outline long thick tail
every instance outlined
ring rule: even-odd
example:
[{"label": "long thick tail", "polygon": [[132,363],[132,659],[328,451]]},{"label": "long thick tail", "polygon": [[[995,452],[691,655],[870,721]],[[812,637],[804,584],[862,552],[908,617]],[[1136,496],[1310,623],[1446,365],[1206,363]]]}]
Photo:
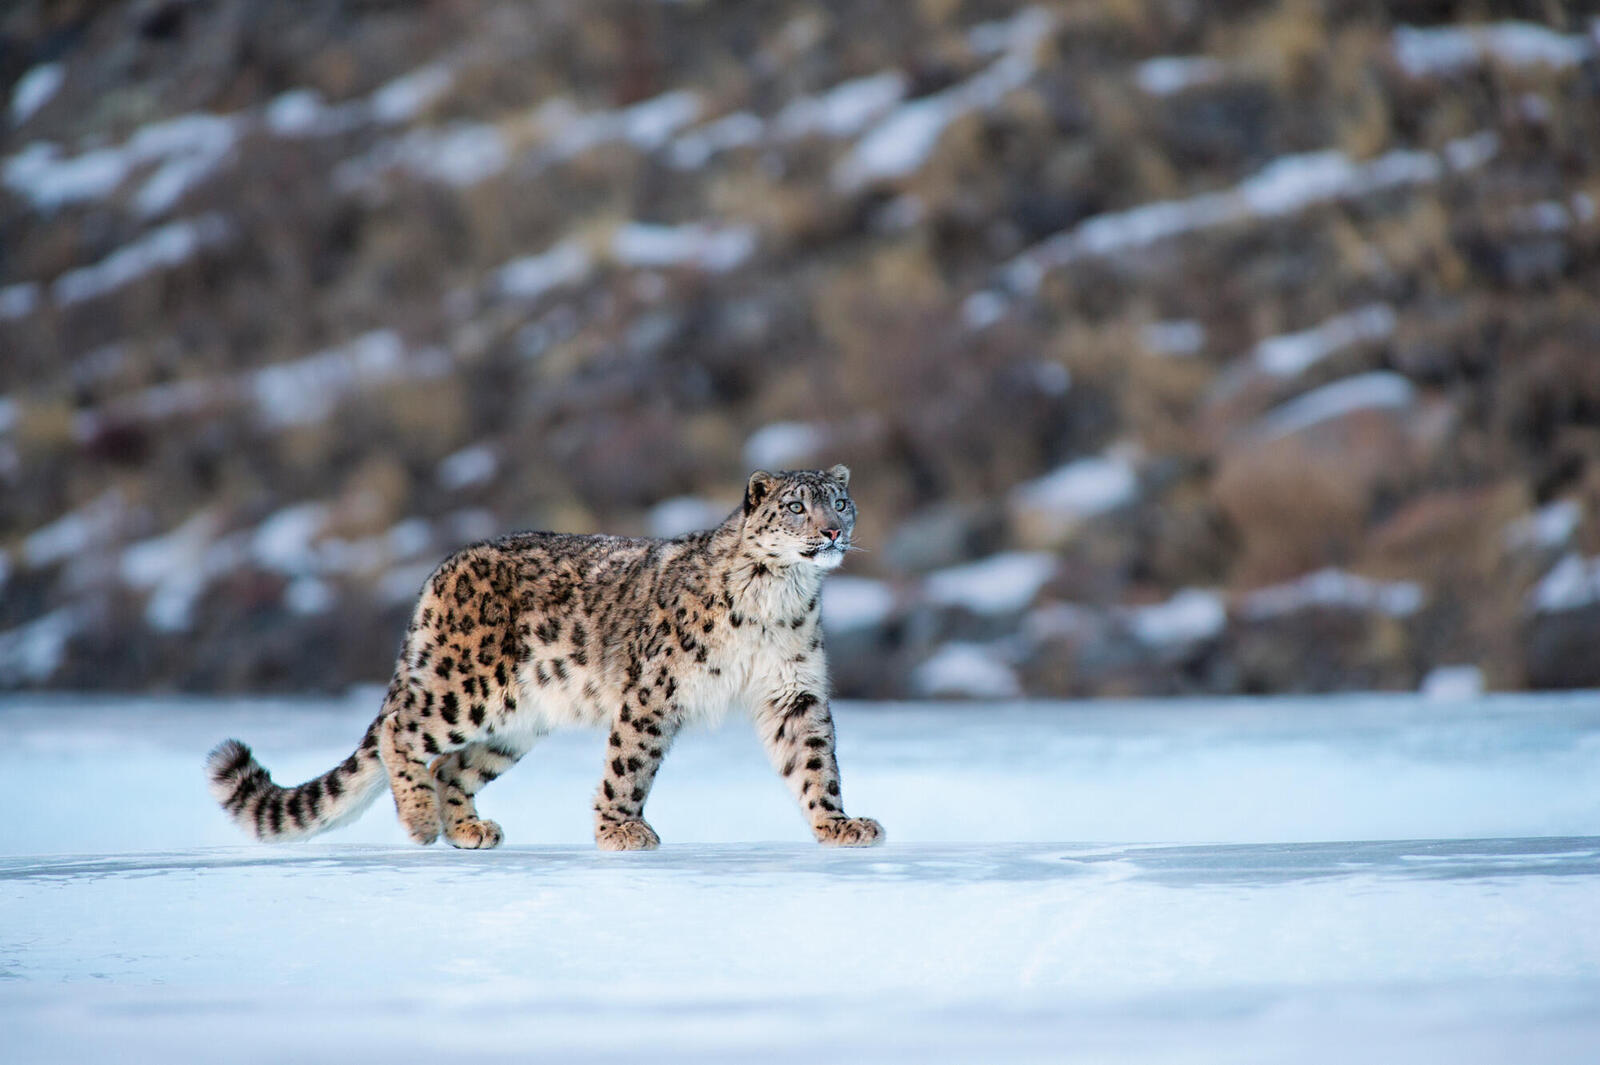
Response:
[{"label": "long thick tail", "polygon": [[294,788],[277,786],[244,743],[231,739],[219,744],[206,759],[210,792],[239,827],[259,841],[272,842],[304,839],[352,821],[367,809],[387,784],[387,776],[378,754],[378,729],[381,716],[369,728],[360,746],[350,757],[326,773]]}]

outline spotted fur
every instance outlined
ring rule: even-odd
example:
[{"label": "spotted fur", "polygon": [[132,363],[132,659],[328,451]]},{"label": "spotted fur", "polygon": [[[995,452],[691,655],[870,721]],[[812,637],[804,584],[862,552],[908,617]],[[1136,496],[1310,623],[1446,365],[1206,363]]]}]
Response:
[{"label": "spotted fur", "polygon": [[443,837],[459,848],[494,847],[504,838],[499,824],[479,817],[474,796],[555,727],[604,725],[610,730],[594,808],[596,844],[610,850],[648,849],[660,842],[642,815],[658,766],[681,727],[740,706],[751,712],[771,761],[785,779],[820,843],[853,846],[879,843],[883,830],[875,820],[845,816],[836,761],[819,604],[822,579],[849,551],[855,518],[847,468],[751,475],[742,506],[716,528],[669,540],[527,532],[467,547],[448,558],[428,579],[414,613],[381,711],[350,758],[324,775],[294,788],[277,787],[243,744],[231,739],[213,751],[207,764],[213,794],[238,825],[261,840],[309,837],[356,817],[388,783],[407,833],[420,844]]}]

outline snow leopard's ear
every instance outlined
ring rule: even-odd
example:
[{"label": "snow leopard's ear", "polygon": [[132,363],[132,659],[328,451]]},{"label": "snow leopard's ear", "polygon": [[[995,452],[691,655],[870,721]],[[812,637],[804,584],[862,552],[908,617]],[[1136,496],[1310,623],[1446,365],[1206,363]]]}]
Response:
[{"label": "snow leopard's ear", "polygon": [[841,487],[848,488],[850,476],[850,470],[846,465],[838,464],[833,466],[826,471],[831,478],[839,483]]},{"label": "snow leopard's ear", "polygon": [[751,475],[747,484],[744,500],[744,511],[747,515],[756,508],[771,492],[778,482],[778,478],[764,470],[757,470]]}]

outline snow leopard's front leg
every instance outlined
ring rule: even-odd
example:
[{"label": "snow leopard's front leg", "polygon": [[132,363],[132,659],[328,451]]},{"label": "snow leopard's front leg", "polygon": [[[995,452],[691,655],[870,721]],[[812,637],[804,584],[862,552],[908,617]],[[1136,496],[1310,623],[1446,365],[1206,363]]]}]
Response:
[{"label": "snow leopard's front leg", "polygon": [[609,735],[602,781],[594,802],[596,844],[601,849],[614,851],[656,849],[661,839],[643,818],[643,808],[661,762],[683,720],[678,707],[664,702],[659,690],[641,686],[626,695]]},{"label": "snow leopard's front leg", "polygon": [[768,699],[757,714],[757,725],[769,757],[799,801],[818,842],[837,846],[870,846],[882,842],[884,834],[881,824],[870,818],[851,818],[844,814],[835,750],[835,731],[828,703],[821,695],[810,691],[800,691]]}]

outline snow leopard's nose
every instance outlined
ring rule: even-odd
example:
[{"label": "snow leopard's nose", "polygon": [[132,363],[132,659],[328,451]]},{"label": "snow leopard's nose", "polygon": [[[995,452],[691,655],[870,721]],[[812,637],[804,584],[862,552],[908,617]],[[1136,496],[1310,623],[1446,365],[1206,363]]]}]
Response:
[{"label": "snow leopard's nose", "polygon": [[837,542],[843,530],[836,528],[827,528],[823,530],[823,534],[832,542]]}]

